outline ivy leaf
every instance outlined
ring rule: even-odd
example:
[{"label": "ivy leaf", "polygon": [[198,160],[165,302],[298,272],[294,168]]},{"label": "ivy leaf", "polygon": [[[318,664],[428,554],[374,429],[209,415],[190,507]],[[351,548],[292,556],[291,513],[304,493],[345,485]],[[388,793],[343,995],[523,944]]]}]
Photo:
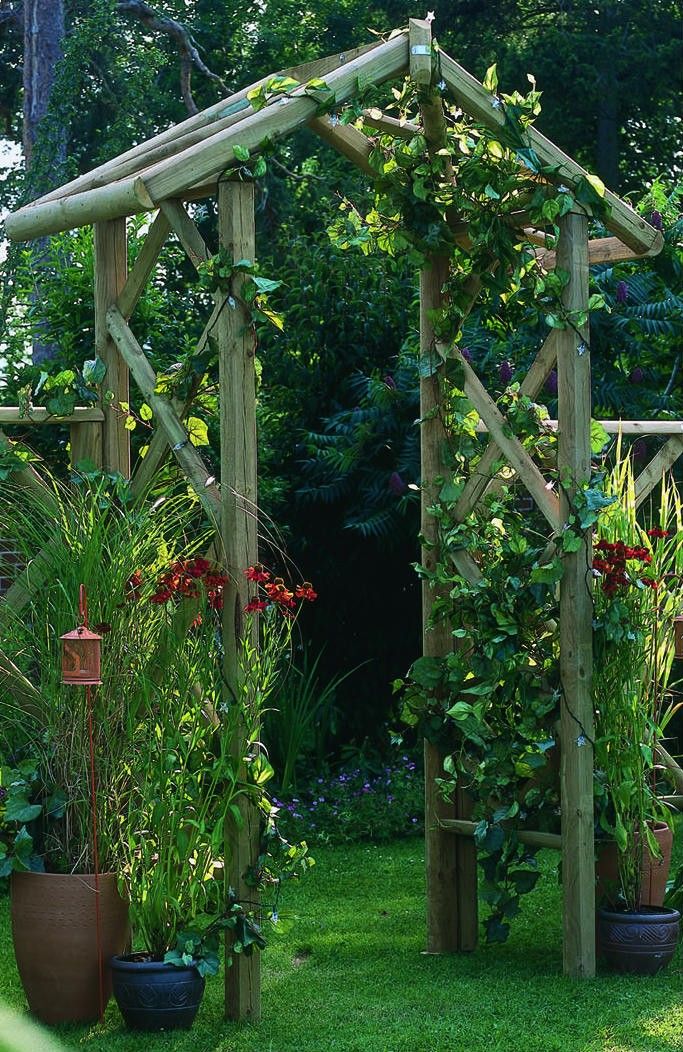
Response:
[{"label": "ivy leaf", "polygon": [[590,434],[591,432],[591,452],[598,455],[610,441],[610,436],[602,424],[598,421],[593,419],[591,422]]},{"label": "ivy leaf", "polygon": [[86,383],[95,386],[101,384],[106,374],[106,365],[102,359],[95,357],[94,359],[84,361],[82,372],[83,379]]},{"label": "ivy leaf", "polygon": [[492,94],[496,94],[498,86],[497,66],[495,63],[487,69],[483,82],[483,87]]},{"label": "ivy leaf", "polygon": [[281,280],[275,280],[253,275],[252,281],[259,293],[267,293],[275,290],[281,287],[283,283]]},{"label": "ivy leaf", "polygon": [[208,427],[205,421],[197,417],[189,417],[187,423],[187,430],[188,436],[192,444],[196,447],[207,446],[210,444],[208,434]]},{"label": "ivy leaf", "polygon": [[583,542],[581,537],[579,536],[571,530],[565,530],[562,535],[562,550],[567,553],[572,553],[578,551],[581,547]]},{"label": "ivy leaf", "polygon": [[146,422],[150,421],[153,416],[153,412],[149,405],[143,403],[139,410],[139,415],[141,419]]},{"label": "ivy leaf", "polygon": [[238,145],[233,146],[233,151],[234,157],[238,160],[242,162],[247,162],[250,157],[250,152],[248,148],[242,145]]},{"label": "ivy leaf", "polygon": [[25,796],[20,795],[12,796],[8,797],[4,815],[4,821],[25,823],[32,821],[39,816],[42,810],[42,806],[38,804],[31,804]]}]

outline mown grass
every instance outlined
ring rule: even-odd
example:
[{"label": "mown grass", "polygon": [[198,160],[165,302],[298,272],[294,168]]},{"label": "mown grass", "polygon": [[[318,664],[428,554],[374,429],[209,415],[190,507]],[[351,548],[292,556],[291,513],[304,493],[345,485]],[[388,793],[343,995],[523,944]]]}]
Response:
[{"label": "mown grass", "polygon": [[[603,972],[593,981],[569,981],[562,976],[560,891],[557,884],[556,857],[549,854],[542,860],[544,875],[536,891],[527,898],[507,945],[482,947],[470,956],[424,956],[424,860],[422,840],[412,839],[381,846],[316,849],[318,864],[300,888],[288,889],[287,905],[297,918],[290,931],[273,942],[263,956],[263,1020],[259,1025],[239,1027],[222,1020],[222,976],[210,981],[194,1030],[163,1035],[134,1035],[124,1029],[115,1005],[110,1004],[103,1025],[64,1028],[58,1033],[66,1049],[97,1052],[357,1052],[683,1052],[682,954],[681,949],[665,974],[652,978],[616,977]],[[5,899],[0,907],[0,969],[2,997],[14,1008],[25,1005],[14,964]]]}]

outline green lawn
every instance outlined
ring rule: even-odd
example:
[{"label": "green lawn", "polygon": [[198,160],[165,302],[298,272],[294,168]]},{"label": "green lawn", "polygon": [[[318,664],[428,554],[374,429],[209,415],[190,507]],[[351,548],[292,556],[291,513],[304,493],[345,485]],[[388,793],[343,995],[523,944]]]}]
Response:
[{"label": "green lawn", "polygon": [[[602,975],[594,981],[576,982],[562,978],[560,897],[554,866],[556,856],[544,858],[544,876],[535,893],[527,897],[508,944],[481,948],[471,956],[424,956],[424,909],[423,842],[418,838],[381,847],[367,846],[315,850],[318,864],[300,887],[288,890],[287,905],[298,917],[290,932],[271,944],[263,956],[263,1022],[241,1028],[222,1020],[222,978],[210,981],[194,1030],[170,1035],[135,1036],[124,1030],[115,1006],[110,1004],[103,1026],[63,1028],[60,1035],[66,1048],[95,1052],[293,1052],[639,1052],[679,1052],[683,1051],[682,955],[680,950],[666,973],[650,980]],[[0,903],[2,947],[0,989],[9,1005],[20,1008],[25,1004],[15,969],[7,920],[7,900]]]}]

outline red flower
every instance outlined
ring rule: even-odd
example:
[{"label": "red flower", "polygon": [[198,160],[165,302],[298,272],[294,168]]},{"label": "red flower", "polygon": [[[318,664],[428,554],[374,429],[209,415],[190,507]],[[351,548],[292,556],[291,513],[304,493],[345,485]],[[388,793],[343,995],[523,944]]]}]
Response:
[{"label": "red flower", "polygon": [[223,586],[228,583],[228,576],[224,574],[213,572],[207,572],[204,577],[204,581],[207,589],[215,589]]},{"label": "red flower", "polygon": [[207,594],[208,605],[214,610],[219,611],[223,610],[223,597],[222,592],[215,590],[210,590]]},{"label": "red flower", "polygon": [[288,589],[282,578],[276,578],[273,582],[265,584],[265,590],[271,600],[279,605],[291,608],[295,607],[294,598],[294,593]]},{"label": "red flower", "polygon": [[125,598],[129,601],[136,601],[140,599],[141,595],[140,591],[143,579],[141,571],[136,570],[129,578],[125,586]]},{"label": "red flower", "polygon": [[172,597],[172,592],[168,589],[163,589],[165,590],[160,590],[150,597],[150,603],[157,604],[162,604],[168,601]]},{"label": "red flower", "polygon": [[211,565],[209,561],[203,558],[196,558],[187,564],[187,573],[194,578],[199,578],[207,574],[211,569]]},{"label": "red flower", "polygon": [[296,598],[308,601],[314,601],[318,596],[310,582],[305,581],[302,585],[297,586],[295,593]]},{"label": "red flower", "polygon": [[670,536],[670,531],[663,529],[659,527],[655,527],[648,530],[647,533],[650,538],[657,539],[662,539]]},{"label": "red flower", "polygon": [[245,612],[250,613],[256,613],[264,611],[267,607],[267,603],[265,601],[254,598],[244,608]]},{"label": "red flower", "polygon": [[258,583],[264,583],[270,580],[270,573],[266,571],[262,564],[258,563],[253,566],[248,567],[244,572],[244,573],[248,580]]}]

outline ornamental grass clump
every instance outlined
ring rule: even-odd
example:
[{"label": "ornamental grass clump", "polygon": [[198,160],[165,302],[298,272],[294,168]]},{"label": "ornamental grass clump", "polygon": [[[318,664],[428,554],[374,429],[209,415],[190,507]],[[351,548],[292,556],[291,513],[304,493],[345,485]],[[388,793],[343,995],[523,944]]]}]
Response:
[{"label": "ornamental grass clump", "polygon": [[674,481],[666,475],[662,478],[659,506],[653,515],[656,525],[645,526],[638,521],[631,460],[618,455],[616,468],[605,484],[606,495],[615,499],[600,515],[594,549],[594,672],[596,801],[600,829],[617,841],[620,896],[627,909],[636,910],[640,905],[641,866],[645,849],[656,859],[661,856],[653,831],[655,822],[670,822],[670,814],[659,798],[657,783],[657,745],[675,708],[669,683],[674,659],[673,618],[683,606],[683,521],[681,499]]}]

